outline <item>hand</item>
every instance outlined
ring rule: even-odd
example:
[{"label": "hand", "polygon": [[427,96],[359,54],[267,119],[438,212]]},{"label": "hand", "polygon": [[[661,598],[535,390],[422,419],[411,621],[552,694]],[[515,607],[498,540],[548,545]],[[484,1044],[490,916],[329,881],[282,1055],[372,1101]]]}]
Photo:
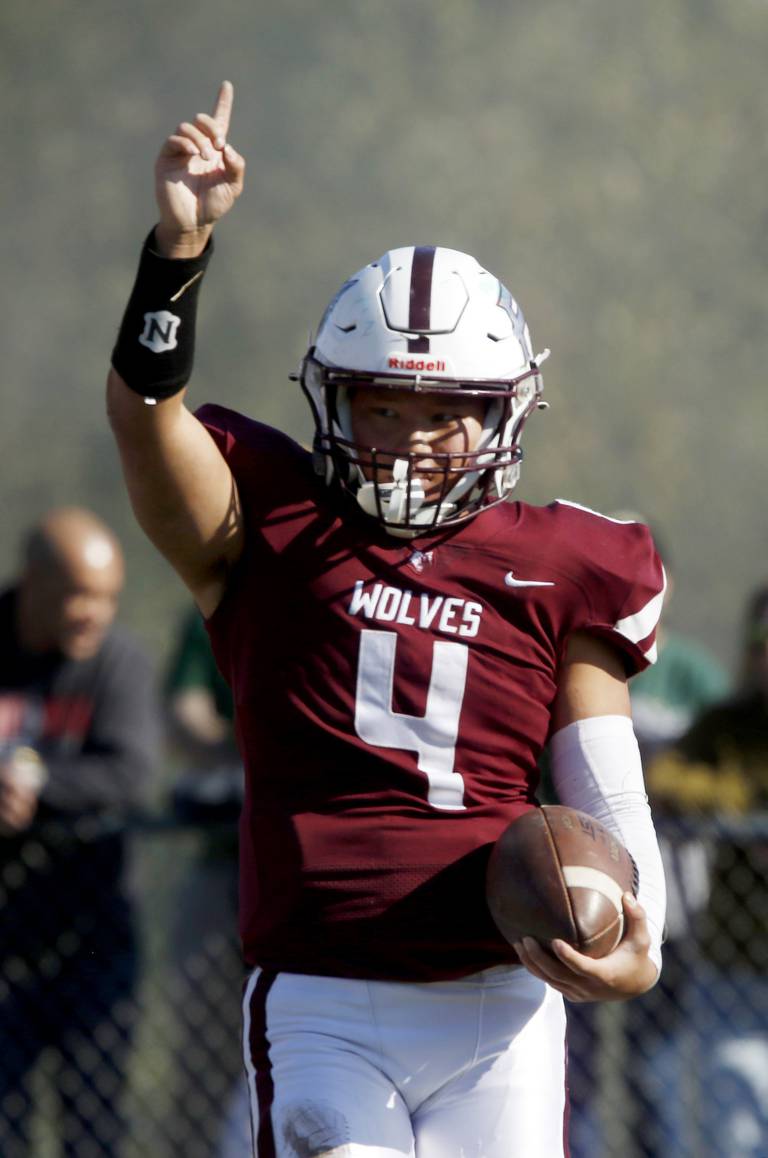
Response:
[{"label": "hand", "polygon": [[0,831],[7,834],[21,831],[27,828],[32,821],[37,810],[39,789],[16,778],[10,766],[4,763],[0,768]]},{"label": "hand", "polygon": [[214,223],[229,211],[243,189],[245,161],[227,141],[233,102],[233,85],[225,80],[220,88],[213,114],[199,113],[193,122],[183,122],[164,142],[155,165],[155,189],[161,218],[155,233],[162,254],[172,257],[194,257],[204,249]]},{"label": "hand", "polygon": [[614,951],[600,959],[594,959],[578,952],[562,940],[554,940],[549,951],[532,938],[527,937],[514,945],[521,962],[529,971],[561,992],[565,997],[574,1002],[611,1001],[621,1000],[642,994],[653,986],[657,977],[656,967],[648,956],[650,940],[644,911],[630,892],[623,896],[625,931],[622,940]]}]

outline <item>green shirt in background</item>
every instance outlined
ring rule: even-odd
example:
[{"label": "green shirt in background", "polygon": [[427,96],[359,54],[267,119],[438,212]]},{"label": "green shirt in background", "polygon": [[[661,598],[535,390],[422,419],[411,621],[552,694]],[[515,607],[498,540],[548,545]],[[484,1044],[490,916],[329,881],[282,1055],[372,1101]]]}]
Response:
[{"label": "green shirt in background", "polygon": [[205,688],[212,693],[218,714],[231,721],[234,716],[233,698],[229,688],[217,668],[203,620],[197,609],[193,608],[183,621],[178,642],[170,663],[166,678],[166,695],[170,696],[177,692],[193,688]]},{"label": "green shirt in background", "polygon": [[633,678],[629,684],[635,732],[645,760],[660,748],[673,743],[683,735],[703,710],[726,696],[730,687],[729,676],[724,667],[705,649],[682,635],[664,629],[657,662]]}]

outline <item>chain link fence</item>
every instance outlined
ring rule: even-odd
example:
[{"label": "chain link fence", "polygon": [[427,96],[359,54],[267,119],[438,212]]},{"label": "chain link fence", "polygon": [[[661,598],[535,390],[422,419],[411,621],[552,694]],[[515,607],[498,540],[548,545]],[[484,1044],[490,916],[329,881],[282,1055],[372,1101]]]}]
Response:
[{"label": "chain link fence", "polygon": [[249,1153],[247,1111],[241,1097],[240,996],[243,974],[237,942],[235,829],[230,825],[198,827],[170,818],[139,818],[127,828],[103,818],[68,828],[50,824],[30,831],[24,840],[3,840],[0,880],[0,1154],[4,1158],[167,1158],[206,1158]]},{"label": "chain link fence", "polygon": [[[0,1153],[4,1158],[241,1158],[250,1153],[247,1105],[240,1072],[240,991],[243,976],[236,942],[234,828],[228,824],[203,828],[176,819],[138,819],[127,832],[102,821],[65,831],[49,825],[5,846],[0,877],[2,964],[0,965]],[[569,1007],[573,1158],[764,1158],[768,1154],[768,813],[737,822],[665,823],[659,830],[672,883],[673,909],[679,915],[666,946],[663,980],[652,992],[633,1002]],[[688,903],[674,906],[680,863],[699,864],[699,882],[688,882]]]},{"label": "chain link fence", "polygon": [[768,812],[741,819],[657,820],[669,894],[668,923],[662,978],[651,992],[630,1002],[569,1007],[572,1109],[571,1134],[575,1158],[766,1158],[768,1148]]}]

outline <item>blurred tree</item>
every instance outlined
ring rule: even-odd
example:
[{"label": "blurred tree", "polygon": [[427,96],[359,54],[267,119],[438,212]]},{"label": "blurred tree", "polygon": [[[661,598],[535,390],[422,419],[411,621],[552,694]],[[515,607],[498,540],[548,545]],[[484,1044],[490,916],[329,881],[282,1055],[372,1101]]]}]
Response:
[{"label": "blurred tree", "polygon": [[183,596],[170,572],[135,534],[104,425],[102,389],[106,365],[143,236],[152,224],[151,168],[157,145],[174,122],[207,105],[224,75],[237,84],[233,139],[250,161],[249,193],[225,227],[203,297],[200,348],[190,401],[217,398],[306,438],[310,428],[302,397],[287,381],[328,296],[345,275],[392,245],[434,241],[473,252],[521,297],[538,347],[553,347],[545,381],[552,412],[529,428],[521,495],[536,503],[561,494],[604,510],[625,505],[653,509],[674,543],[679,583],[691,596],[674,612],[677,625],[704,638],[727,660],[740,598],[756,581],[753,543],[765,539],[763,369],[768,353],[763,301],[768,244],[764,198],[766,111],[759,99],[768,47],[768,15],[760,5],[653,0],[634,8],[601,0],[504,3],[500,0],[445,0],[439,5],[347,0],[320,6],[304,0],[248,6],[225,0],[212,9],[196,0],[119,4],[6,1],[0,13],[0,90],[5,116],[0,236],[5,260],[0,292],[4,371],[2,432],[4,536],[0,542],[0,571],[11,567],[17,532],[54,499],[96,505],[127,541],[132,565],[126,612],[160,651]]}]

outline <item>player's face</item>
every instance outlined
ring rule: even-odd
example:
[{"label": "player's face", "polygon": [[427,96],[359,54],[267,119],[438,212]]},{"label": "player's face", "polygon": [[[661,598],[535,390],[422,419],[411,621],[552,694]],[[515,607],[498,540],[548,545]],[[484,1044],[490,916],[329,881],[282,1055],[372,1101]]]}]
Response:
[{"label": "player's face", "polygon": [[[476,450],[483,430],[486,406],[485,399],[445,394],[416,394],[408,390],[387,391],[373,388],[358,387],[350,391],[350,409],[353,440],[360,445],[391,453],[393,457],[413,455],[428,501],[435,501],[445,489],[445,475],[439,460],[434,456],[448,454],[461,455]],[[391,471],[380,472],[379,481],[390,481]],[[457,465],[470,465],[470,459],[464,464],[455,459]],[[450,480],[449,486],[459,477],[454,474]]]}]

